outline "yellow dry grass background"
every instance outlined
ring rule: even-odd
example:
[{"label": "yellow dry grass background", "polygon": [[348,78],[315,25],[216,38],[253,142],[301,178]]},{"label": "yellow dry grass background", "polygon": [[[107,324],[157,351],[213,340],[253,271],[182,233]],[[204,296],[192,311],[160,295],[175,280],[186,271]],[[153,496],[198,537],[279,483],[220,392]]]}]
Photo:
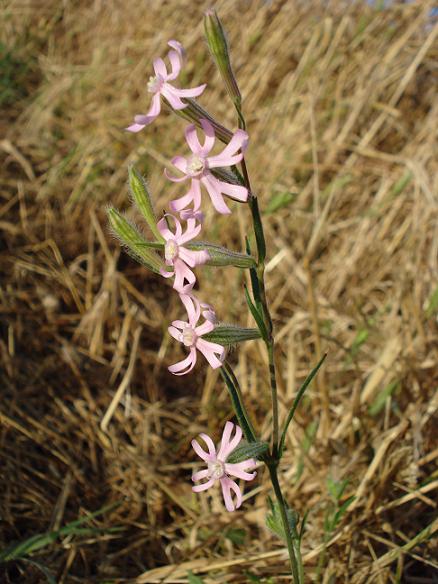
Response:
[{"label": "yellow dry grass background", "polygon": [[[0,547],[58,528],[116,501],[120,505],[89,522],[98,535],[63,535],[31,556],[50,571],[57,582],[187,582],[189,569],[208,582],[288,582],[285,549],[264,526],[270,482],[263,471],[247,486],[244,507],[232,515],[224,510],[219,493],[192,495],[190,476],[197,463],[189,441],[203,430],[218,440],[225,421],[232,415],[228,397],[218,374],[200,365],[193,374],[175,379],[166,369],[183,354],[165,332],[170,321],[181,316],[181,307],[169,284],[131,261],[108,232],[104,210],[108,202],[128,211],[127,166],[133,163],[146,175],[160,210],[180,191],[163,177],[163,167],[173,155],[184,152],[183,121],[169,114],[136,136],[122,130],[149,106],[145,88],[154,56],[165,55],[167,39],[180,39],[189,54],[181,84],[192,86],[209,81],[200,103],[231,129],[237,124],[202,37],[202,16],[207,2],[138,0],[5,1],[0,5],[2,87],[0,121],[0,368],[2,399],[0,405]],[[291,204],[264,217],[268,246],[267,289],[275,323],[282,420],[301,382],[323,352],[328,352],[326,365],[307,395],[290,430],[280,478],[290,504],[302,515],[308,511],[303,550],[309,581],[316,581],[324,534],[324,516],[330,506],[327,479],[349,480],[344,496],[356,498],[327,544],[326,564],[318,581],[362,583],[432,582],[437,573],[437,439],[438,179],[437,23],[428,16],[433,3],[419,1],[381,11],[360,2],[222,0],[214,3],[228,31],[236,73],[242,90],[251,141],[247,157],[251,179],[263,210],[280,193],[293,193]],[[233,351],[232,358],[260,436],[268,439],[270,426],[266,356],[260,343],[252,342]],[[244,273],[208,268],[200,273],[201,297],[215,305],[221,320],[251,325],[243,298]],[[234,203],[231,219],[207,213],[206,230],[210,239],[240,250],[250,226],[248,209]],[[18,561],[0,567],[1,581],[27,583],[47,581],[38,567]],[[103,420],[116,394],[121,401]]]}]

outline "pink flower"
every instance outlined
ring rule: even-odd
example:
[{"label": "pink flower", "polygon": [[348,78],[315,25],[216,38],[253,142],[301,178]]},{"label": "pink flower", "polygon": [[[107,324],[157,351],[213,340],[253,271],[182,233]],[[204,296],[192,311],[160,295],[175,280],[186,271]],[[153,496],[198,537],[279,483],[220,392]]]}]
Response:
[{"label": "pink flower", "polygon": [[161,110],[161,105],[160,96],[165,97],[172,107],[177,110],[185,108],[188,104],[184,103],[180,98],[188,98],[200,96],[205,89],[206,83],[192,89],[180,89],[173,86],[168,82],[175,80],[179,74],[182,66],[184,53],[182,45],[178,41],[172,40],[168,44],[173,48],[168,52],[168,56],[171,67],[170,75],[162,58],[158,58],[153,61],[153,65],[155,76],[151,76],[147,85],[147,91],[153,95],[151,107],[146,115],[138,115],[134,117],[135,123],[126,129],[132,132],[138,132],[153,121],[159,114]]},{"label": "pink flower", "polygon": [[220,345],[203,339],[202,336],[212,331],[216,327],[210,320],[206,320],[202,325],[196,326],[201,315],[201,306],[199,302],[195,297],[184,294],[180,294],[180,298],[185,306],[188,316],[188,322],[177,320],[172,322],[172,326],[167,327],[170,335],[190,349],[189,355],[183,360],[173,365],[168,368],[170,372],[176,375],[183,375],[190,372],[195,365],[197,358],[197,351],[201,351],[213,369],[223,366],[221,365],[225,356],[225,349]]},{"label": "pink flower", "polygon": [[[171,217],[175,222],[175,233],[172,233],[167,226],[166,219],[162,218],[157,225],[158,229],[166,242],[165,247],[165,260],[166,264],[174,267],[173,271],[166,271],[164,270],[160,273],[167,278],[175,276],[174,289],[181,293],[187,293],[192,289],[196,279],[195,275],[191,269],[198,265],[205,263],[210,257],[209,253],[205,250],[199,251],[193,251],[183,247],[183,244],[195,238],[199,233],[201,229],[201,224],[196,225],[196,219],[189,219],[187,222],[187,228],[184,233],[180,222],[177,218],[170,214],[165,215]],[[184,286],[184,281],[188,282]]]},{"label": "pink flower", "polygon": [[[231,422],[227,422],[224,429],[221,442],[217,452],[212,439],[207,435],[202,433],[200,436],[204,441],[208,448],[208,453],[203,450],[199,443],[194,439],[191,443],[197,455],[207,463],[208,468],[197,472],[193,474],[192,479],[195,482],[206,478],[208,481],[192,487],[193,492],[200,492],[208,489],[218,480],[220,481],[226,509],[231,512],[240,507],[242,502],[242,496],[241,491],[237,483],[230,478],[230,476],[248,481],[253,480],[257,473],[255,472],[250,473],[246,472],[250,467],[254,467],[257,462],[253,459],[248,459],[242,462],[233,464],[226,462],[227,458],[238,445],[242,437],[242,431],[240,427],[236,425],[236,431],[234,437],[231,439],[234,424]],[[236,496],[235,505],[232,499],[231,490]]]},{"label": "pink flower", "polygon": [[[248,136],[246,132],[240,129],[235,132],[230,141],[221,154],[214,156],[208,156],[214,145],[215,139],[214,129],[211,123],[202,118],[201,124],[206,137],[202,146],[198,139],[195,125],[188,126],[185,131],[186,140],[193,154],[188,158],[177,156],[172,159],[174,166],[183,173],[184,177],[175,177],[170,175],[165,171],[167,177],[174,182],[180,182],[191,179],[191,186],[186,195],[169,203],[172,211],[180,212],[182,218],[192,217],[196,215],[201,205],[201,182],[206,189],[216,210],[223,215],[231,213],[223,198],[223,194],[242,202],[247,201],[248,191],[246,187],[225,182],[218,179],[211,173],[210,169],[235,165],[242,160],[248,141]],[[193,202],[193,210],[185,209]]]}]

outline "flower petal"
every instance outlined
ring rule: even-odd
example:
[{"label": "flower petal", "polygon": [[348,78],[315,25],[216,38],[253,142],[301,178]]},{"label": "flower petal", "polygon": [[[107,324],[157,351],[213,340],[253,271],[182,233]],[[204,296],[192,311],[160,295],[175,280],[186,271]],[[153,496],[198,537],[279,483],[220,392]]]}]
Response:
[{"label": "flower petal", "polygon": [[[173,87],[172,88],[172,93],[176,96],[184,98],[192,98],[197,97],[202,94],[205,89],[207,85],[208,84],[200,84],[202,85],[189,89],[181,89]],[[185,108],[187,104],[184,104]]]},{"label": "flower petal", "polygon": [[248,190],[246,187],[229,183],[217,179],[219,184],[221,192],[229,196],[234,199],[239,201],[246,202],[248,198]]},{"label": "flower petal", "polygon": [[[178,328],[179,328],[183,329],[186,325],[187,324],[182,321],[175,321],[171,324],[174,326],[169,326],[168,329],[169,334],[176,340],[180,343],[180,337],[182,330],[178,330]],[[183,325],[183,327],[177,327],[176,322],[181,322]]]},{"label": "flower petal", "polygon": [[177,258],[174,260],[175,280],[173,288],[179,292],[184,294],[184,290],[188,287],[184,284],[185,279],[191,289],[196,281],[196,277],[192,270],[181,260],[182,259]]},{"label": "flower petal", "polygon": [[[223,358],[225,354],[225,349],[220,345],[205,340],[199,337],[196,341],[196,347],[205,357],[213,369],[220,368],[223,364]],[[219,357],[215,355],[218,353]]]},{"label": "flower petal", "polygon": [[238,129],[234,134],[228,144],[219,156],[228,157],[234,155],[238,150],[242,150],[244,153],[248,144],[248,134],[244,130]]},{"label": "flower petal", "polygon": [[168,370],[175,375],[184,375],[190,372],[194,367],[196,363],[197,358],[196,349],[190,349],[190,354],[183,360],[169,367],[168,366]]},{"label": "flower petal", "polygon": [[188,317],[189,322],[191,326],[195,327],[199,319],[200,315],[200,307],[199,302],[194,296],[186,294],[180,294],[180,298],[184,305],[186,309]]},{"label": "flower petal", "polygon": [[166,66],[162,58],[155,58],[153,62],[153,66],[155,74],[155,75],[159,76],[164,79],[166,79],[168,75]]},{"label": "flower petal", "polygon": [[205,134],[205,139],[204,144],[202,150],[203,150],[202,155],[206,157],[213,147],[215,142],[215,133],[213,125],[209,121],[205,119],[201,119],[200,122],[203,130]]},{"label": "flower petal", "polygon": [[201,179],[201,181],[206,188],[210,197],[212,203],[214,207],[219,213],[224,214],[231,214],[231,210],[229,208],[226,204],[218,186],[219,181],[217,181],[210,173],[206,173]]},{"label": "flower petal", "polygon": [[192,475],[192,481],[194,481],[195,482],[207,477],[209,475],[209,471],[208,469],[204,469],[197,472]]},{"label": "flower petal", "polygon": [[182,102],[180,98],[176,93],[174,88],[168,83],[164,83],[161,90],[161,94],[165,97],[173,109],[178,110],[184,109],[188,104]]},{"label": "flower petal", "polygon": [[134,132],[138,132],[153,121],[159,114],[161,110],[161,105],[159,92],[153,96],[152,101],[151,107],[146,115],[136,115],[134,119],[135,123],[127,128],[125,128],[129,131]]},{"label": "flower petal", "polygon": [[210,456],[212,460],[216,460],[216,449],[213,441],[208,435],[204,433],[200,433],[199,436],[203,439],[207,446],[209,451],[209,456]]},{"label": "flower petal", "polygon": [[[220,479],[223,495],[226,508],[229,512],[232,512],[240,507],[242,503],[242,495],[239,486],[232,480],[226,477]],[[236,504],[234,505],[231,494],[231,490],[235,492],[236,498]]]},{"label": "flower petal", "polygon": [[208,320],[201,325],[195,328],[195,333],[196,331],[197,336],[201,336],[207,334],[213,330],[214,330],[215,326],[211,321]]},{"label": "flower petal", "polygon": [[198,265],[202,265],[211,258],[208,252],[204,250],[197,251],[189,250],[183,247],[179,247],[179,257],[188,265],[192,268]]},{"label": "flower petal", "polygon": [[185,128],[185,135],[186,141],[190,148],[192,152],[196,155],[202,155],[202,151],[203,149],[200,143],[197,135],[196,126],[193,124],[190,125]]},{"label": "flower petal", "polygon": [[177,52],[180,58],[182,64],[184,62],[185,56],[185,50],[180,42],[173,39],[172,38],[169,42],[168,40],[168,45]]},{"label": "flower petal", "polygon": [[130,126],[125,128],[126,130],[131,132],[136,133],[140,131],[144,128],[146,124],[137,124],[135,123]]},{"label": "flower petal", "polygon": [[164,217],[158,221],[157,226],[157,227],[159,231],[166,241],[168,241],[172,239],[174,239],[175,235],[171,232],[167,225],[167,223]]},{"label": "flower petal", "polygon": [[192,202],[194,197],[193,193],[191,188],[186,194],[178,199],[176,199],[170,202],[170,206],[171,210],[175,212],[179,212]]},{"label": "flower petal", "polygon": [[218,455],[218,457],[221,461],[225,461],[229,455],[237,446],[241,442],[243,432],[239,425],[235,425],[235,435],[231,440],[231,435],[234,425],[232,422],[228,422],[225,426]]},{"label": "flower petal", "polygon": [[243,159],[243,155],[244,154],[240,153],[232,156],[225,156],[222,154],[213,157],[209,157],[207,160],[209,169],[210,168],[223,167],[227,167],[235,165],[239,163]]},{"label": "flower petal", "polygon": [[241,463],[235,464],[225,463],[225,469],[226,473],[231,475],[237,478],[242,479],[248,481],[253,480],[257,474],[256,472],[250,473],[244,471]]},{"label": "flower petal", "polygon": [[171,73],[166,76],[166,81],[171,81],[175,79],[179,75],[182,65],[182,61],[179,53],[174,50],[168,51],[168,56],[171,66]]},{"label": "flower petal", "polygon": [[200,485],[196,485],[192,487],[192,491],[197,493],[200,492],[204,491],[211,487],[214,483],[215,481],[214,479],[210,479],[209,481]]},{"label": "flower petal", "polygon": [[160,271],[160,275],[161,275],[165,278],[170,278],[174,276],[175,274],[174,270],[170,271],[166,270],[163,268],[161,268]]}]

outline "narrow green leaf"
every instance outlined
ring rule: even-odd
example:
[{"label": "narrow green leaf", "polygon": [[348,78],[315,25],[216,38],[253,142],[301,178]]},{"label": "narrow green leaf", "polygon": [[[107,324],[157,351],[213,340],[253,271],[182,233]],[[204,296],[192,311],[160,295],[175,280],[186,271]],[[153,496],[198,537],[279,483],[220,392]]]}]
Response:
[{"label": "narrow green leaf", "polygon": [[327,480],[327,486],[329,493],[334,501],[337,502],[342,496],[348,484],[348,478],[340,481],[335,481],[330,476]]},{"label": "narrow green leaf", "polygon": [[233,407],[240,425],[243,431],[245,437],[248,442],[257,442],[251,423],[246,414],[246,411],[243,404],[241,393],[233,374],[227,363],[225,363],[219,370],[229,392]]},{"label": "narrow green leaf", "polygon": [[284,450],[287,431],[289,425],[293,419],[296,410],[305,392],[321,366],[326,358],[328,354],[324,354],[324,355],[319,362],[313,369],[304,382],[300,388],[296,396],[293,404],[291,409],[289,413],[284,427],[280,441],[279,448],[279,458],[281,458]]},{"label": "narrow green leaf", "polygon": [[128,170],[129,176],[129,183],[131,195],[135,204],[145,219],[149,227],[157,240],[164,241],[162,236],[157,227],[157,221],[151,197],[144,179],[134,166],[130,166]]},{"label": "narrow green leaf", "polygon": [[[250,269],[250,274],[251,286],[255,303],[255,305],[258,309],[261,315],[262,313],[262,308],[260,287],[256,267]],[[245,236],[246,252],[248,255],[252,255],[251,250],[249,238]]]},{"label": "narrow green leaf", "polygon": [[334,530],[345,514],[348,508],[353,502],[356,498],[356,496],[352,495],[341,505],[335,514],[333,519],[332,526],[332,530]]},{"label": "narrow green leaf", "polygon": [[267,452],[269,448],[269,444],[265,442],[257,441],[256,442],[246,443],[248,442],[243,443],[233,450],[231,454],[227,457],[227,463],[239,463],[251,458],[257,458],[261,459],[266,452]]},{"label": "narrow green leaf", "polygon": [[256,307],[253,303],[251,299],[246,285],[244,285],[245,296],[248,306],[253,317],[256,322],[262,338],[266,341],[268,340],[268,334],[263,318]]},{"label": "narrow green leaf", "polygon": [[114,208],[109,208],[107,211],[111,228],[113,232],[127,248],[127,252],[131,255],[138,261],[157,274],[162,269],[166,270],[166,266],[161,257],[151,250],[146,247],[147,242],[134,225],[129,221],[118,211]]},{"label": "narrow green leaf", "polygon": [[255,328],[244,328],[232,325],[221,325],[217,325],[214,330],[207,334],[203,335],[202,339],[217,343],[223,346],[229,346],[237,343],[262,338],[259,330]]},{"label": "narrow green leaf", "polygon": [[[81,525],[102,514],[120,505],[120,501],[116,503],[106,506],[96,511],[67,524],[59,530],[35,535],[23,541],[12,544],[0,552],[0,562],[15,560],[19,559],[51,544],[56,541],[59,537],[78,533],[83,535],[78,529]],[[86,528],[87,533],[85,535],[89,535],[96,532],[96,528]],[[108,532],[108,529],[102,531]]]},{"label": "narrow green leaf", "polygon": [[370,405],[368,410],[369,414],[373,416],[378,415],[385,406],[387,400],[394,392],[398,390],[400,386],[400,381],[396,380],[390,383],[380,392],[378,394],[371,405]]},{"label": "narrow green leaf", "polygon": [[253,218],[254,231],[256,239],[257,244],[258,258],[258,264],[263,264],[265,260],[266,256],[266,246],[264,236],[263,227],[258,204],[258,199],[254,196],[249,196],[249,203],[251,210]]}]

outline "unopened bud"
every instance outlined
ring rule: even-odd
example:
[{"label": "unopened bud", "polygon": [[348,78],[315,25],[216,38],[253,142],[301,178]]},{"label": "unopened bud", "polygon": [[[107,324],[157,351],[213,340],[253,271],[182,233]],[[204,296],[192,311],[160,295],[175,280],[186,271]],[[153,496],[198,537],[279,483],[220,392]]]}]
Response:
[{"label": "unopened bud", "polygon": [[135,259],[157,274],[162,270],[167,268],[164,262],[155,252],[148,248],[147,243],[135,226],[118,211],[114,208],[110,207],[107,212],[111,228],[113,232],[127,248],[127,252]]},{"label": "unopened bud", "polygon": [[204,250],[208,251],[210,257],[206,263],[208,265],[218,267],[232,266],[240,268],[256,268],[256,262],[253,256],[233,251],[221,246],[214,244],[201,242],[187,244],[187,248],[191,250],[198,251]]},{"label": "unopened bud", "polygon": [[129,184],[131,195],[135,204],[148,224],[151,231],[157,239],[159,241],[163,241],[163,237],[157,228],[157,221],[150,195],[145,181],[139,172],[132,165],[129,169]]},{"label": "unopened bud", "polygon": [[245,328],[233,325],[220,324],[222,325],[216,325],[215,329],[209,333],[203,335],[203,339],[214,342],[226,347],[241,342],[260,339],[261,335],[258,329],[250,328]]},{"label": "unopened bud", "polygon": [[204,23],[205,34],[208,45],[214,60],[219,70],[228,92],[236,106],[240,106],[241,100],[241,94],[232,70],[228,45],[225,33],[219,17],[214,9],[210,9],[205,12]]}]

